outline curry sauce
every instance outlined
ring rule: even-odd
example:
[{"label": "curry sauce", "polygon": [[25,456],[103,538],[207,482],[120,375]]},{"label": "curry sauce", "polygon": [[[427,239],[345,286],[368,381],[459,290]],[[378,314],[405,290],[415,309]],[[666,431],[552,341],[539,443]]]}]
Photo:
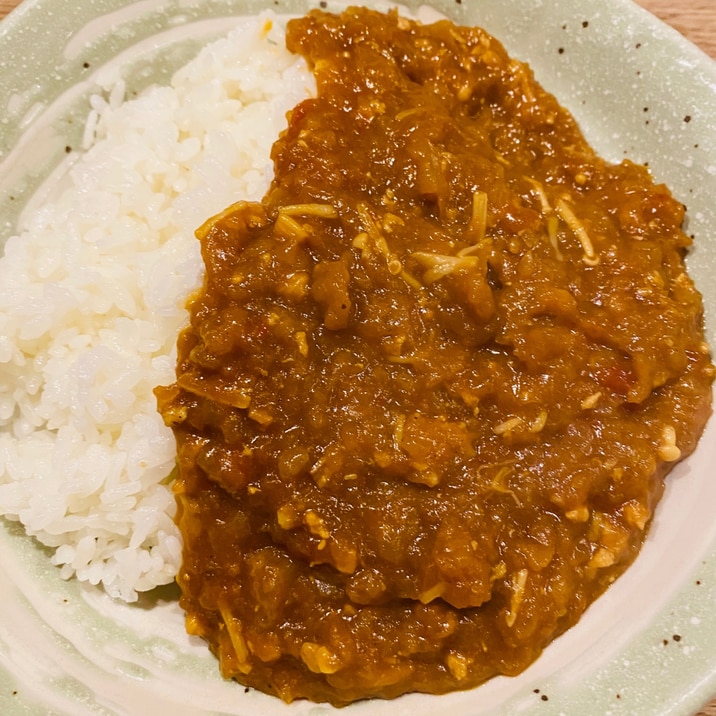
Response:
[{"label": "curry sauce", "polygon": [[439,693],[474,686],[497,674],[517,674],[531,663],[632,561],[642,543],[670,468],[693,450],[709,414],[714,371],[702,328],[702,301],[685,270],[684,207],[640,165],[606,163],[592,152],[569,114],[485,31],[444,22],[424,26],[397,16],[355,8],[338,15],[316,11],[288,23],[287,47],[306,58],[317,79],[318,95],[298,105],[272,151],[276,177],[262,203],[237,203],[199,229],[207,278],[191,305],[191,325],[180,335],[176,384],[156,390],[160,409],[178,445],[177,520],[184,538],[184,561],[178,578],[189,632],[204,637],[218,658],[223,675],[285,699],[308,698],[340,705],[367,697],[394,697],[408,691]]}]

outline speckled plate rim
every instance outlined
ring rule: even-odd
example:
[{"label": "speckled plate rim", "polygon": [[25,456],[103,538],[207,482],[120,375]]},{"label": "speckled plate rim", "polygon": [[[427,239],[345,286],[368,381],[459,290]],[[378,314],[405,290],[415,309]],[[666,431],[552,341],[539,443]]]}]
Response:
[{"label": "speckled plate rim", "polygon": [[[673,472],[645,548],[634,566],[591,608],[583,621],[551,646],[534,666],[515,679],[496,679],[477,690],[441,697],[411,695],[391,703],[367,702],[350,707],[342,713],[400,716],[443,713],[461,716],[484,714],[571,714],[690,715],[716,692],[716,529],[710,506],[716,503],[716,429],[712,420],[696,454]],[[461,0],[437,0],[431,5],[459,21],[480,24],[501,39],[514,55],[531,63],[539,79],[575,114],[590,141],[608,158],[647,162],[658,181],[665,181],[689,208],[689,231],[697,240],[688,265],[705,299],[709,337],[713,344],[716,321],[716,239],[712,236],[716,220],[711,198],[716,195],[716,64],[675,32],[627,0]],[[0,531],[0,711],[4,713],[132,714],[173,708],[172,713],[330,714],[334,709],[302,703],[290,706],[219,682],[212,659],[182,633],[181,616],[170,593],[159,591],[138,607],[119,606],[73,582],[61,582],[43,550],[5,523]],[[0,222],[0,236],[8,235],[28,194],[63,158],[64,147],[79,142],[81,115],[59,123],[46,119],[49,109],[77,87],[80,94],[89,88],[85,62],[94,67],[125,48],[168,27],[216,27],[209,22],[270,7],[280,11],[302,11],[306,5],[302,0],[142,0],[131,4],[113,0],[78,3],[67,0],[28,0],[0,24]],[[142,82],[164,77],[183,55],[171,51],[147,72],[145,64],[136,76]],[[198,703],[182,695],[187,688],[195,695],[208,687],[213,695]],[[134,692],[155,701],[130,701]]]}]

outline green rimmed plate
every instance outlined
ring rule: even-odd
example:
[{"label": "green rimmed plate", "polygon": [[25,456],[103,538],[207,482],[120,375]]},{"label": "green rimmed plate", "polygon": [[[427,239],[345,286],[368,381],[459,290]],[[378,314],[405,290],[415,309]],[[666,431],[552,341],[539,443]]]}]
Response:
[{"label": "green rimmed plate", "polygon": [[[393,702],[365,702],[349,707],[344,713],[424,716],[437,713],[471,716],[482,714],[692,714],[716,689],[716,523],[710,510],[716,496],[716,428],[712,420],[697,452],[674,471],[643,552],[632,568],[591,608],[581,623],[553,644],[533,667],[516,679],[495,679],[477,690],[440,697],[410,695]],[[433,7],[461,22],[481,25],[500,38],[514,55],[531,63],[539,79],[575,114],[593,145],[615,162],[626,156],[648,165],[689,208],[689,232],[696,237],[689,268],[705,298],[710,340],[716,324],[716,287],[711,279],[716,261],[715,214],[711,199],[716,193],[716,65],[677,35],[626,0],[607,0],[597,5],[585,0],[435,0]],[[0,586],[3,608],[0,618],[0,709],[2,713],[131,714],[330,714],[335,709],[303,703],[289,705],[220,680],[213,658],[202,644],[186,636],[173,589],[158,590],[135,606],[118,605],[96,590],[60,580],[46,553],[10,524],[0,532]],[[35,0],[24,4],[0,25],[0,235],[11,234],[21,210],[46,176],[63,162],[66,147],[80,144],[88,96],[99,73],[122,65],[133,90],[164,79],[206,40],[228,29],[240,15],[270,7],[279,12],[304,12],[307,2],[284,0],[143,1],[130,4],[109,0],[83,4],[60,0]]]}]

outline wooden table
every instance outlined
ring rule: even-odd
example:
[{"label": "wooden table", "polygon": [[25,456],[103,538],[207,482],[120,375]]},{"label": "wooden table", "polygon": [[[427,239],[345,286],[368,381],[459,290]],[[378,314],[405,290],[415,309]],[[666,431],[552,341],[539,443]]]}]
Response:
[{"label": "wooden table", "polygon": [[[716,60],[716,0],[634,0],[640,5],[675,28]],[[0,0],[0,19],[20,3],[16,0]],[[699,712],[696,716],[716,716],[716,698]]]}]

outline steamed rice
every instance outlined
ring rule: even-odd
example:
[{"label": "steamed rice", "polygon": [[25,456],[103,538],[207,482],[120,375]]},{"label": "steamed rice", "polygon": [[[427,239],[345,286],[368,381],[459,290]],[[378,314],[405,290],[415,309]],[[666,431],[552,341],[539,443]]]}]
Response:
[{"label": "steamed rice", "polygon": [[186,321],[185,302],[200,283],[203,267],[193,229],[238,199],[260,200],[271,179],[270,147],[285,123],[285,112],[316,89],[304,62],[284,49],[283,29],[265,15],[243,23],[223,39],[211,44],[175,75],[169,87],[153,87],[134,100],[122,102],[124,87],[121,79],[92,99],[85,139],[91,146],[71,168],[60,193],[30,216],[22,233],[8,240],[0,272],[0,514],[22,523],[28,533],[55,550],[52,560],[64,576],[102,585],[110,595],[132,602],[138,593],[173,580],[181,561],[181,540],[173,519],[175,504],[170,485],[175,456],[174,438],[157,413],[152,388],[174,381],[175,338]]}]

